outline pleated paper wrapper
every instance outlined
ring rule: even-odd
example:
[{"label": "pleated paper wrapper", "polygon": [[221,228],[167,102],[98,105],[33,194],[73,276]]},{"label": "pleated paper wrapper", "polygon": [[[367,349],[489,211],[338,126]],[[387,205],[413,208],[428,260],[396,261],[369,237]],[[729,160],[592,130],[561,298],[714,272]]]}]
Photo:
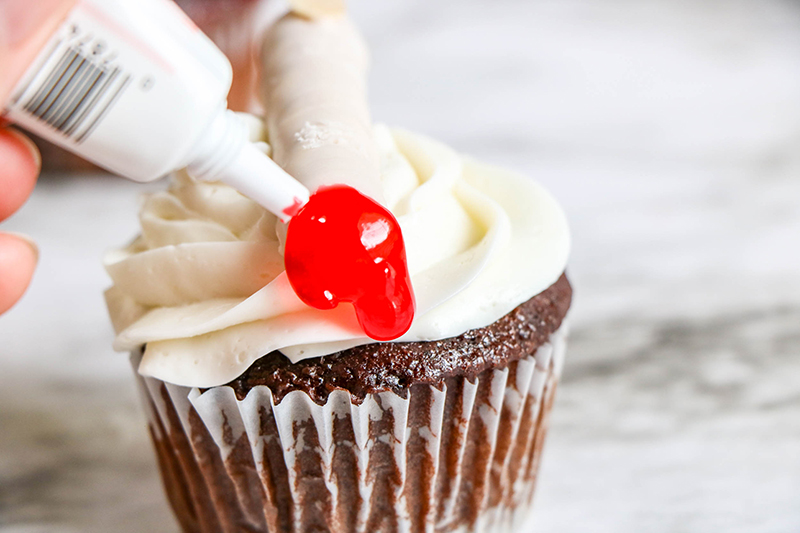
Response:
[{"label": "pleated paper wrapper", "polygon": [[247,532],[294,533],[472,532],[481,533],[518,531],[526,524],[553,398],[564,357],[566,325],[534,353],[503,368],[483,371],[473,381],[460,377],[448,378],[441,387],[414,384],[405,398],[391,392],[371,394],[359,403],[345,391],[333,391],[324,405],[317,404],[304,392],[292,391],[277,404],[266,386],[254,387],[242,401],[229,386],[200,390],[176,386],[151,378],[138,377],[167,496],[183,530],[188,533]]}]

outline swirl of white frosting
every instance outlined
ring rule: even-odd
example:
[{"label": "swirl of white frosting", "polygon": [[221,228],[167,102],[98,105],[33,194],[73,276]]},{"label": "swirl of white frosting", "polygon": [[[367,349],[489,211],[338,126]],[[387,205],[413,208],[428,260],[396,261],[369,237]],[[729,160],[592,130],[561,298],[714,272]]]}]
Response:
[{"label": "swirl of white frosting", "polygon": [[[107,302],[117,333],[115,348],[124,352],[146,346],[139,373],[182,386],[208,387],[222,385],[241,375],[257,358],[278,349],[294,362],[371,342],[359,327],[352,307],[344,303],[331,312],[306,307],[294,294],[285,276],[274,216],[224,184],[196,183],[184,176],[177,176],[171,189],[149,196],[140,214],[142,234],[129,248],[108,254],[105,266],[115,285],[107,291]],[[428,341],[457,336],[470,329],[487,326],[554,283],[565,269],[570,242],[566,219],[560,207],[544,189],[526,177],[464,158],[441,144],[413,133],[376,126],[375,135],[380,152],[382,183],[386,204],[399,220],[406,243],[409,267],[417,300],[417,313],[411,330],[398,341]]]}]

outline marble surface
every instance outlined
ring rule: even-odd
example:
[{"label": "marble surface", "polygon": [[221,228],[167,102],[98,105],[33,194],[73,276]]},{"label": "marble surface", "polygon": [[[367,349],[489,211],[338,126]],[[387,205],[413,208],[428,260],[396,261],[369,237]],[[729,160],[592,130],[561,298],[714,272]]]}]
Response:
[{"label": "marble surface", "polygon": [[[372,98],[377,119],[428,133],[479,157],[527,172],[550,188],[567,208],[575,236],[570,271],[576,290],[568,364],[558,397],[529,532],[565,532],[792,532],[800,530],[800,288],[800,97],[800,3],[774,0],[496,0],[488,3],[475,0],[352,0],[353,8],[373,48]],[[110,350],[111,334],[100,293],[109,282],[99,264],[103,251],[135,235],[137,197],[149,188],[99,176],[58,178],[45,177],[28,205],[1,229],[31,233],[42,245],[41,266],[29,293],[11,313],[0,318],[0,533],[177,531],[163,498],[126,358]]]}]

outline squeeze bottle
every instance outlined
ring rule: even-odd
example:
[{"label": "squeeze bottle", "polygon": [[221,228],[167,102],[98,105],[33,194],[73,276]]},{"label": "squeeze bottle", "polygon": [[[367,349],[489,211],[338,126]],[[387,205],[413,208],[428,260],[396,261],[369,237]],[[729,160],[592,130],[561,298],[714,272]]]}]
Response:
[{"label": "squeeze bottle", "polygon": [[171,0],[78,0],[60,21],[47,29],[54,32],[41,38],[27,68],[11,90],[3,115],[6,119],[110,171],[139,182],[149,182],[183,167],[198,181],[224,181],[287,222],[309,198],[309,191],[271,160],[258,146],[248,141],[245,120],[227,109],[226,96],[232,83],[232,68],[226,57]]}]

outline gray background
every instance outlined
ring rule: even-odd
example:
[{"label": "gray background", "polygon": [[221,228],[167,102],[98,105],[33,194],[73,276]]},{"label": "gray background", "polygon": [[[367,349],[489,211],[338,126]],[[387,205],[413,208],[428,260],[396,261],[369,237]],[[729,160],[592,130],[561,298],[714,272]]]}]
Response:
[{"label": "gray background", "polygon": [[[569,270],[576,290],[569,357],[546,451],[530,532],[800,532],[800,250],[800,3],[774,0],[435,0],[353,0],[353,10],[373,49],[372,98],[376,119],[433,135],[464,152],[523,171],[546,185],[567,208],[575,238]],[[110,350],[111,334],[100,293],[109,283],[100,265],[102,253],[136,234],[137,197],[149,187],[93,176],[44,178],[28,205],[1,228],[32,234],[42,246],[41,266],[26,299],[0,321],[0,532],[176,532],[164,501],[126,358]]]}]

